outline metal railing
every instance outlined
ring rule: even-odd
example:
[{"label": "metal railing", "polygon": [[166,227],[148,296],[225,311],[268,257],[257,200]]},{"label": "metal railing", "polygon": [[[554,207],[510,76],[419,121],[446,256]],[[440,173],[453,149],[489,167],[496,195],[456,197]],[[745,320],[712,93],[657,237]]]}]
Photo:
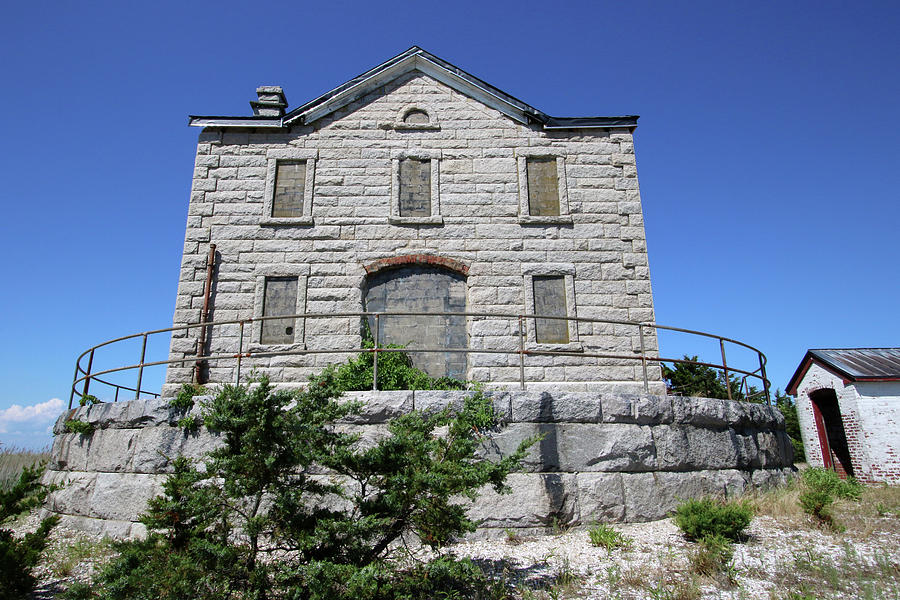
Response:
[{"label": "metal railing", "polygon": [[[736,395],[746,400],[757,394],[770,404],[770,383],[766,376],[766,357],[761,351],[740,341],[704,332],[656,324],[592,318],[510,313],[461,312],[350,312],[346,313],[304,313],[190,324],[143,332],[106,341],[87,349],[77,358],[69,402],[70,409],[76,395],[80,398],[88,396],[92,382],[115,388],[115,402],[119,399],[120,391],[133,392],[135,400],[143,396],[159,397],[160,393],[142,390],[142,381],[145,368],[164,365],[208,364],[228,360],[236,361],[234,383],[240,383],[243,359],[293,355],[373,353],[373,390],[378,388],[378,354],[392,352],[429,353],[498,354],[518,356],[519,388],[526,389],[525,367],[527,356],[562,356],[629,361],[640,361],[644,391],[649,391],[649,365],[678,364],[694,364],[723,371],[728,400]],[[467,319],[489,318],[512,320],[516,325],[517,349],[454,347],[388,347],[380,341],[381,319],[397,316],[414,317],[463,317]],[[372,347],[256,350],[246,348],[246,325],[268,320],[331,319],[337,318],[372,318],[375,324]],[[526,340],[526,322],[529,318],[636,327],[640,347],[629,354],[605,353],[577,350],[541,349],[543,345]],[[236,352],[203,353],[202,349],[194,356],[147,362],[147,342],[151,336],[203,328],[202,340],[212,339],[209,333],[215,327],[238,325]],[[664,357],[646,348],[646,332],[659,330],[676,332],[718,340],[722,364],[680,358]],[[96,350],[134,339],[142,340],[139,363],[92,371]],[[755,353],[759,365],[751,370],[738,368],[728,363],[725,344],[734,344]],[[131,370],[137,370],[137,381],[133,387],[115,383],[101,377]],[[748,380],[761,381],[763,389],[757,392]],[[732,377],[740,381],[738,390],[732,391]],[[81,364],[87,358],[86,368]]]}]

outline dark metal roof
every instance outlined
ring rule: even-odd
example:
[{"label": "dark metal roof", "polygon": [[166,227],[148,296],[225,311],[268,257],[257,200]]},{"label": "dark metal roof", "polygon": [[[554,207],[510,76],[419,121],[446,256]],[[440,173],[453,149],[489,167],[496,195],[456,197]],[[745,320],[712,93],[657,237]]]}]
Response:
[{"label": "dark metal roof", "polygon": [[900,378],[900,348],[860,348],[856,349],[813,349],[809,351],[811,355],[854,379],[879,378]]},{"label": "dark metal roof", "polygon": [[383,83],[380,78],[389,77],[392,72],[414,60],[420,69],[435,69],[450,77],[451,85],[459,85],[469,91],[509,109],[508,114],[523,122],[539,124],[545,129],[622,128],[634,129],[637,125],[638,116],[634,115],[610,117],[552,117],[417,46],[413,46],[400,54],[333,89],[319,97],[288,112],[281,118],[267,118],[211,116],[190,116],[189,124],[193,126],[214,127],[288,127],[318,119],[332,110],[342,98],[360,97],[369,87]]},{"label": "dark metal roof", "polygon": [[797,386],[812,362],[816,362],[850,382],[863,381],[891,381],[900,380],[900,348],[853,348],[849,349],[809,349],[787,386],[788,393],[795,395]]}]

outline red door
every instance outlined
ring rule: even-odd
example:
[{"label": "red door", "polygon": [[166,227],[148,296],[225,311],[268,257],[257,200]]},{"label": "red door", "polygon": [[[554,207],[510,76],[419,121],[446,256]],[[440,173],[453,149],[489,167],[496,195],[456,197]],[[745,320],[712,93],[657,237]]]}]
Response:
[{"label": "red door", "polygon": [[832,469],[833,465],[830,447],[828,441],[823,415],[817,403],[811,397],[811,402],[813,410],[815,423],[824,466],[827,469]]},{"label": "red door", "polygon": [[837,396],[834,390],[826,388],[814,392],[809,395],[813,408],[819,442],[822,452],[824,468],[833,469],[842,477],[853,476],[853,469],[852,462]]}]

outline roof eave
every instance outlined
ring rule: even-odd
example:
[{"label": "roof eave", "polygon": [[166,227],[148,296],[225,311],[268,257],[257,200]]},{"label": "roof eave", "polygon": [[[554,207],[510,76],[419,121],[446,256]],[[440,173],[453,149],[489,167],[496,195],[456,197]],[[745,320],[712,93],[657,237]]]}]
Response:
[{"label": "roof eave", "polygon": [[812,362],[812,357],[811,352],[807,351],[796,370],[790,379],[786,387],[785,393],[795,397],[797,396],[797,387],[809,368]]},{"label": "roof eave", "polygon": [[199,127],[234,128],[260,127],[267,128],[288,128],[294,125],[312,123],[364,96],[379,85],[387,82],[411,70],[416,69],[525,125],[539,125],[545,130],[602,129],[628,128],[632,133],[637,125],[638,116],[634,115],[615,117],[552,117],[444,60],[414,45],[407,50],[316,98],[288,112],[280,118],[264,117],[190,116],[189,125]]},{"label": "roof eave", "polygon": [[900,377],[890,376],[885,376],[881,377],[875,376],[866,376],[864,377],[856,377],[850,380],[854,383],[867,383],[890,382],[895,382],[900,381]]},{"label": "roof eave", "polygon": [[544,130],[594,129],[605,129],[626,128],[632,131],[637,127],[638,115],[626,115],[624,116],[573,117],[549,117],[548,121],[542,125]]},{"label": "roof eave", "polygon": [[241,117],[217,116],[197,116],[191,115],[189,118],[189,126],[194,127],[246,128],[284,128],[282,117],[259,117],[255,116]]}]

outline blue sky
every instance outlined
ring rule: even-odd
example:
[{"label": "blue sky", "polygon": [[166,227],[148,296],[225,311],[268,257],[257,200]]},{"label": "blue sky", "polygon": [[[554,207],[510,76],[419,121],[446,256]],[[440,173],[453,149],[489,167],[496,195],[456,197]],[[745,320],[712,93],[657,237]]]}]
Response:
[{"label": "blue sky", "polygon": [[[0,233],[5,269],[0,305],[0,443],[34,447],[49,443],[48,425],[66,402],[76,355],[105,338],[171,325],[197,133],[186,125],[188,114],[248,114],[257,84],[281,84],[294,107],[416,44],[554,116],[640,114],[635,138],[657,322],[740,338],[766,352],[773,386],[783,388],[807,348],[900,345],[898,258],[900,167],[900,5],[894,2],[566,2],[425,2],[223,3],[13,3],[4,8],[0,37],[5,66],[0,99],[2,202]],[[706,349],[663,338],[664,354],[704,353]]]}]

